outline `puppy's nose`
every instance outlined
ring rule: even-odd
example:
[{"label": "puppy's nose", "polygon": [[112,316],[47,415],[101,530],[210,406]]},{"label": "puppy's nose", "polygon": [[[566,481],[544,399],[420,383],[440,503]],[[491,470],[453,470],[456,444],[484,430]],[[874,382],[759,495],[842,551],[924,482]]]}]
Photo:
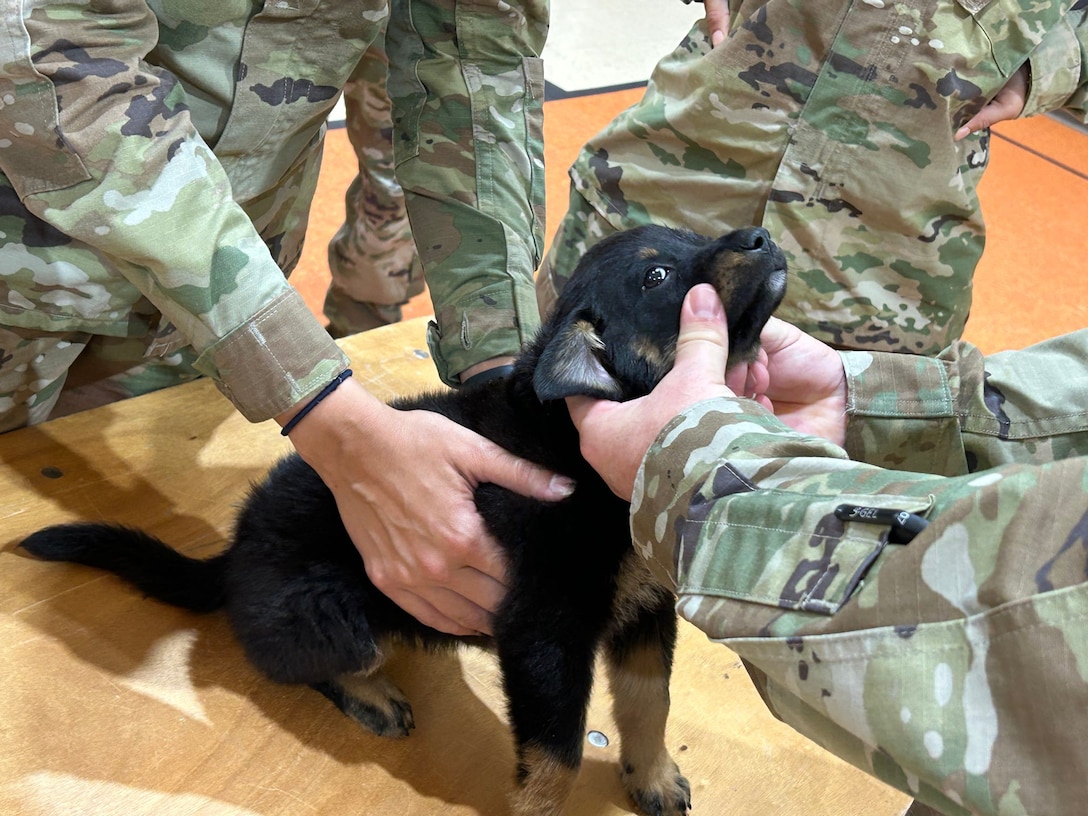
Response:
[{"label": "puppy's nose", "polygon": [[768,231],[760,226],[734,230],[730,235],[731,241],[736,249],[742,251],[765,251],[771,246],[771,240]]}]

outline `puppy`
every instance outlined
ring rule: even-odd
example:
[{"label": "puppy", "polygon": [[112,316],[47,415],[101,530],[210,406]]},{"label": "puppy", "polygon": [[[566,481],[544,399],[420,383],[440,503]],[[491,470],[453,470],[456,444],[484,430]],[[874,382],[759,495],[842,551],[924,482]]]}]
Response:
[{"label": "puppy", "polygon": [[663,227],[646,226],[612,236],[587,251],[549,318],[506,379],[395,402],[396,408],[432,410],[484,435],[518,455],[576,480],[574,495],[558,503],[539,502],[486,483],[475,491],[476,506],[508,557],[510,590],[494,620],[494,638],[456,638],[423,626],[374,588],[341,522],[331,492],[296,454],[283,459],[252,492],[239,516],[230,548],[208,560],[191,559],[141,531],[100,524],[59,525],[32,534],[21,546],[40,558],[75,562],[112,571],[154,598],[199,612],[224,608],[250,661],[275,681],[311,686],[368,729],[380,735],[405,736],[414,725],[410,703],[381,670],[384,656],[401,643],[441,649],[465,640],[496,649],[518,759],[512,807],[518,816],[560,814],[580,765],[595,655],[603,650],[620,737],[622,782],[641,813],[668,816],[688,812],[691,788],[664,746],[669,679],[676,634],[673,595],[655,582],[630,545],[627,503],[616,497],[580,456],[578,438],[562,397],[577,394],[624,400],[647,394],[672,366],[683,298],[695,283],[713,283],[727,308],[733,359],[748,358],[756,352],[760,330],[784,294],[786,271],[782,253],[763,229],[737,230],[715,240]]}]

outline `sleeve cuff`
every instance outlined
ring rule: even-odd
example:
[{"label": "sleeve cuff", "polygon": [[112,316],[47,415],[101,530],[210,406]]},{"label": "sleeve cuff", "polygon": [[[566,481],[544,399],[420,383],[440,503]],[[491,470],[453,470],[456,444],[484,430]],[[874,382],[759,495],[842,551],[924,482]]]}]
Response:
[{"label": "sleeve cuff", "polygon": [[845,448],[851,459],[892,469],[949,475],[966,471],[966,461],[960,434],[956,398],[960,386],[954,363],[941,358],[857,351],[841,353],[847,380],[847,419]]},{"label": "sleeve cuff", "polygon": [[517,355],[526,341],[532,337],[539,324],[534,290],[531,283],[525,286],[505,282],[483,290],[475,291],[468,300],[439,310],[434,321],[429,324],[427,336],[428,346],[440,377],[445,384],[455,387],[461,385],[457,375],[476,364],[495,357]]},{"label": "sleeve cuff", "polygon": [[1029,57],[1029,90],[1021,118],[1062,108],[1081,84],[1082,64],[1082,54],[1081,45],[1068,18],[1064,16],[1053,29],[1049,30],[1039,45]]},{"label": "sleeve cuff", "polygon": [[310,311],[296,290],[288,288],[244,324],[204,351],[195,363],[198,370],[215,380],[218,387],[250,422],[267,421],[316,393],[348,366],[348,359]]},{"label": "sleeve cuff", "polygon": [[[647,561],[657,580],[667,586],[675,587],[680,529],[702,502],[697,497],[712,473],[725,479],[737,471],[716,466],[725,462],[819,455],[843,457],[844,453],[829,442],[798,434],[783,424],[770,412],[750,400],[720,398],[697,403],[668,424],[648,451],[637,475],[632,498],[631,525],[634,547]],[[729,492],[728,487],[716,483],[713,490]]]}]

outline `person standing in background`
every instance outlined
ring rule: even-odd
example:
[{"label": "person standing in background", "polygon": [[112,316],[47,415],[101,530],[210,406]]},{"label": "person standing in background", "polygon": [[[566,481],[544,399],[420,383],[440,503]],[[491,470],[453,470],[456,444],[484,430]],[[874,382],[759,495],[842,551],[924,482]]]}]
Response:
[{"label": "person standing in background", "polygon": [[655,68],[644,97],[586,143],[570,170],[570,203],[536,281],[540,306],[546,314],[585,249],[610,233],[652,221],[713,236],[738,226],[763,225],[786,252],[791,275],[779,316],[835,346],[935,354],[961,335],[970,308],[972,276],[984,247],[984,227],[976,190],[989,156],[989,126],[998,120],[1063,108],[1085,115],[1086,2],[1070,0],[1010,4],[976,0],[885,2],[846,0],[807,5],[785,0],[706,0],[706,18]]}]

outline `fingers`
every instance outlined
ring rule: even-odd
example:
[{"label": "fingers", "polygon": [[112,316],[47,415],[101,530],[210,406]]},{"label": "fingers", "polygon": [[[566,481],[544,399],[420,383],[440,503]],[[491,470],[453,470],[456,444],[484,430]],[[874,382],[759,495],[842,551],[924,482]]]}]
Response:
[{"label": "fingers", "polygon": [[407,612],[425,624],[441,631],[459,635],[490,634],[492,630],[492,616],[498,609],[505,595],[506,565],[502,551],[480,526],[470,540],[461,542],[459,538],[441,547],[420,549],[414,552],[398,550],[401,560],[393,561],[366,559],[365,565],[374,585]]},{"label": "fingers", "polygon": [[985,106],[954,134],[954,141],[959,141],[973,133],[990,127],[999,122],[1012,117],[1005,115],[1005,108],[998,103],[997,97]]},{"label": "fingers", "polygon": [[479,456],[472,472],[466,475],[473,484],[488,482],[496,484],[522,495],[544,501],[557,501],[568,497],[574,492],[575,482],[571,479],[516,456],[480,437],[483,442]]},{"label": "fingers", "polygon": [[442,632],[457,636],[492,635],[492,616],[484,609],[472,603],[462,596],[442,587],[434,587],[433,592],[435,599],[434,603],[423,595],[407,591],[393,592],[389,593],[390,599],[408,613],[425,625]]},{"label": "fingers", "polygon": [[746,396],[752,393],[748,390],[749,372],[749,364],[739,364],[726,371],[725,384],[735,395]]},{"label": "fingers", "polygon": [[704,0],[704,12],[710,34],[712,47],[716,47],[725,40],[729,30],[730,16],[727,0]]},{"label": "fingers", "polygon": [[799,330],[788,322],[772,316],[765,325],[760,336],[761,349],[767,356],[771,356],[795,342],[799,334]]},{"label": "fingers", "polygon": [[988,128],[999,122],[1017,118],[1023,112],[1027,97],[1028,75],[1029,68],[1026,63],[1012,75],[1004,87],[976,114],[954,134],[954,140],[959,141],[974,132]]},{"label": "fingers", "polygon": [[594,398],[583,396],[570,396],[566,398],[566,403],[574,425],[580,430],[595,407],[601,401]]}]

